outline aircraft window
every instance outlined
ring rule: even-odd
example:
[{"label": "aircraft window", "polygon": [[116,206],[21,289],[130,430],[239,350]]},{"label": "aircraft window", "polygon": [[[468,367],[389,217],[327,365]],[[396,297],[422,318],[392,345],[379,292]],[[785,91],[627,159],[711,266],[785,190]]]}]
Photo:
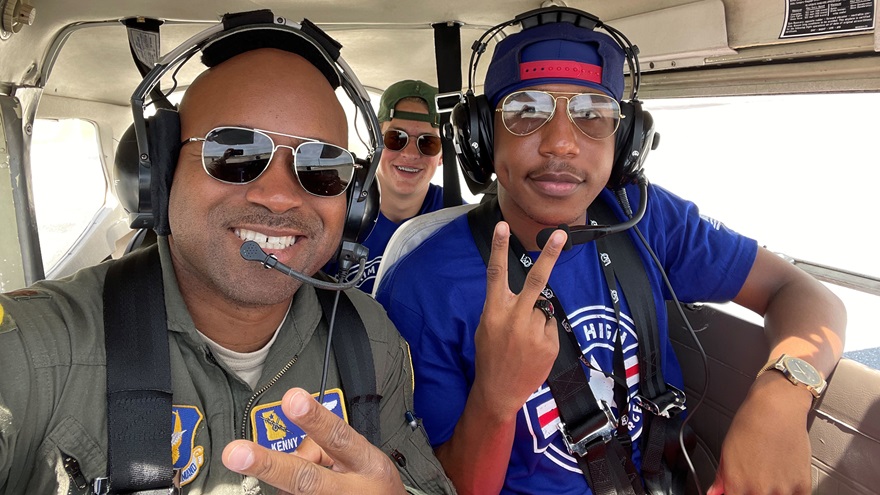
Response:
[{"label": "aircraft window", "polygon": [[[753,238],[768,249],[801,260],[880,278],[880,258],[877,254],[873,219],[877,213],[876,198],[870,192],[880,181],[880,172],[870,144],[876,141],[876,115],[880,114],[880,93],[861,93],[649,100],[644,105],[655,119],[655,127],[662,137],[658,149],[651,152],[645,167],[649,180],[699,204],[702,213],[724,222],[728,227]],[[829,285],[844,301],[849,311],[845,355],[880,370],[880,334],[876,309],[880,304],[880,296]]]},{"label": "aircraft window", "polygon": [[65,119],[61,120],[37,119],[34,124],[31,152],[32,190],[44,266],[47,271],[59,261],[87,228],[104,203],[107,185],[102,165],[96,127],[90,122],[78,119]]}]

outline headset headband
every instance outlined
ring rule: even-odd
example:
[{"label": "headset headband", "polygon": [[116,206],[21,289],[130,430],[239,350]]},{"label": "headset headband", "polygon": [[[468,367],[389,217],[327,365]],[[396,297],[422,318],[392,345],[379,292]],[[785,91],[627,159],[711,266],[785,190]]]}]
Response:
[{"label": "headset headband", "polygon": [[641,75],[638,57],[638,47],[632,44],[628,38],[618,30],[604,23],[596,16],[585,11],[568,7],[557,7],[553,6],[536,9],[519,14],[514,18],[496,25],[485,31],[481,37],[473,43],[469,64],[468,83],[468,90],[474,92],[477,69],[481,56],[485,52],[488,45],[487,39],[496,35],[509,26],[520,24],[522,31],[545,24],[565,22],[584,29],[594,30],[598,27],[603,29],[623,50],[632,78],[630,101],[637,101]]},{"label": "headset headband", "polygon": [[[221,22],[196,34],[161,58],[136,88],[131,98],[131,104],[138,151],[139,166],[148,170],[153,168],[147,138],[145,109],[147,97],[164,75],[174,68],[186,62],[195,54],[208,46],[229,36],[247,31],[280,31],[296,36],[309,43],[336,74],[342,87],[363,117],[369,133],[371,151],[367,157],[370,162],[362,191],[356,201],[365,201],[374,178],[383,145],[379,135],[379,125],[367,92],[348,65],[339,54],[339,44],[307,19],[303,19],[302,23],[290,21],[283,17],[275,16],[268,10],[239,14],[226,14]],[[324,73],[324,68],[309,60]]]}]

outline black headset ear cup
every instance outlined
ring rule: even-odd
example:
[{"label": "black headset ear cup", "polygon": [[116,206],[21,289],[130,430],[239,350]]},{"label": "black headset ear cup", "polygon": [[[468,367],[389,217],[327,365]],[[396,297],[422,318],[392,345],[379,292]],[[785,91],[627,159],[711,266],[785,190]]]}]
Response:
[{"label": "black headset ear cup", "polygon": [[656,147],[653,117],[648,112],[642,109],[641,102],[637,100],[620,102],[621,118],[615,138],[615,150],[613,167],[607,186],[611,189],[618,189],[629,183],[635,183],[643,173],[644,162],[648,152]]},{"label": "black headset ear cup", "polygon": [[153,205],[154,229],[158,235],[169,235],[171,231],[168,212],[170,193],[174,172],[176,168],[181,145],[181,134],[179,113],[175,110],[163,109],[158,109],[155,115],[149,119],[148,140],[151,159],[151,194]]},{"label": "black headset ear cup", "polygon": [[[370,170],[366,167],[356,169],[347,193],[347,206],[342,238],[343,242],[347,241],[362,244],[372,231],[378,216],[379,208],[379,199],[378,180],[373,180],[364,197],[364,184]],[[374,161],[378,163],[378,159]]]},{"label": "black headset ear cup", "polygon": [[346,194],[347,198],[346,213],[341,242],[334,258],[338,267],[350,266],[351,261],[357,263],[358,258],[366,259],[367,250],[362,244],[371,233],[379,213],[379,196],[378,181],[373,179],[366,192],[364,188],[365,182],[369,175],[370,167],[378,167],[380,153],[377,153],[369,164],[365,162],[358,162],[368,166],[356,170]]},{"label": "black headset ear cup", "polygon": [[490,183],[494,168],[493,130],[494,126],[493,114],[485,95],[476,96],[469,90],[458,104],[453,108],[450,120],[452,127],[456,153],[462,170],[469,179],[480,186],[484,186]]},{"label": "black headset ear cup", "polygon": [[115,154],[113,184],[116,196],[129,216],[131,229],[152,228],[153,222],[149,170],[145,167],[141,170],[135,127],[133,123],[123,134],[119,140]]},{"label": "black headset ear cup", "polygon": [[175,110],[159,109],[155,115],[145,120],[146,140],[149,152],[149,161],[141,160],[137,144],[137,135],[135,125],[130,126],[123,135],[117,147],[114,161],[115,171],[115,189],[117,197],[130,216],[130,227],[134,229],[152,228],[160,235],[167,235],[171,232],[168,220],[168,204],[172,178],[178,160],[180,143],[180,126],[179,115]]}]

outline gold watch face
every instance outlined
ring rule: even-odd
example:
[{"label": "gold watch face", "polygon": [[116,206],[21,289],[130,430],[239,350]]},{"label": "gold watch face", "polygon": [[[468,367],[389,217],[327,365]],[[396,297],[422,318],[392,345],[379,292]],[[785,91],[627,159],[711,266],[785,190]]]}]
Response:
[{"label": "gold watch face", "polygon": [[823,382],[823,380],[815,368],[804,360],[794,357],[786,357],[783,362],[783,364],[790,375],[793,378],[800,382],[813,387],[819,387]]}]

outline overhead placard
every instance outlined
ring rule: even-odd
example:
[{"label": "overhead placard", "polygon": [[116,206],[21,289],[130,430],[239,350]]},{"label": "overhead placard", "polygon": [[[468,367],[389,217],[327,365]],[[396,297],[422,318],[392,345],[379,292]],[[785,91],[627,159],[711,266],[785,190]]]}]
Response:
[{"label": "overhead placard", "polygon": [[874,28],[874,0],[786,0],[785,21],[779,38],[789,38],[848,32],[869,31]]}]

